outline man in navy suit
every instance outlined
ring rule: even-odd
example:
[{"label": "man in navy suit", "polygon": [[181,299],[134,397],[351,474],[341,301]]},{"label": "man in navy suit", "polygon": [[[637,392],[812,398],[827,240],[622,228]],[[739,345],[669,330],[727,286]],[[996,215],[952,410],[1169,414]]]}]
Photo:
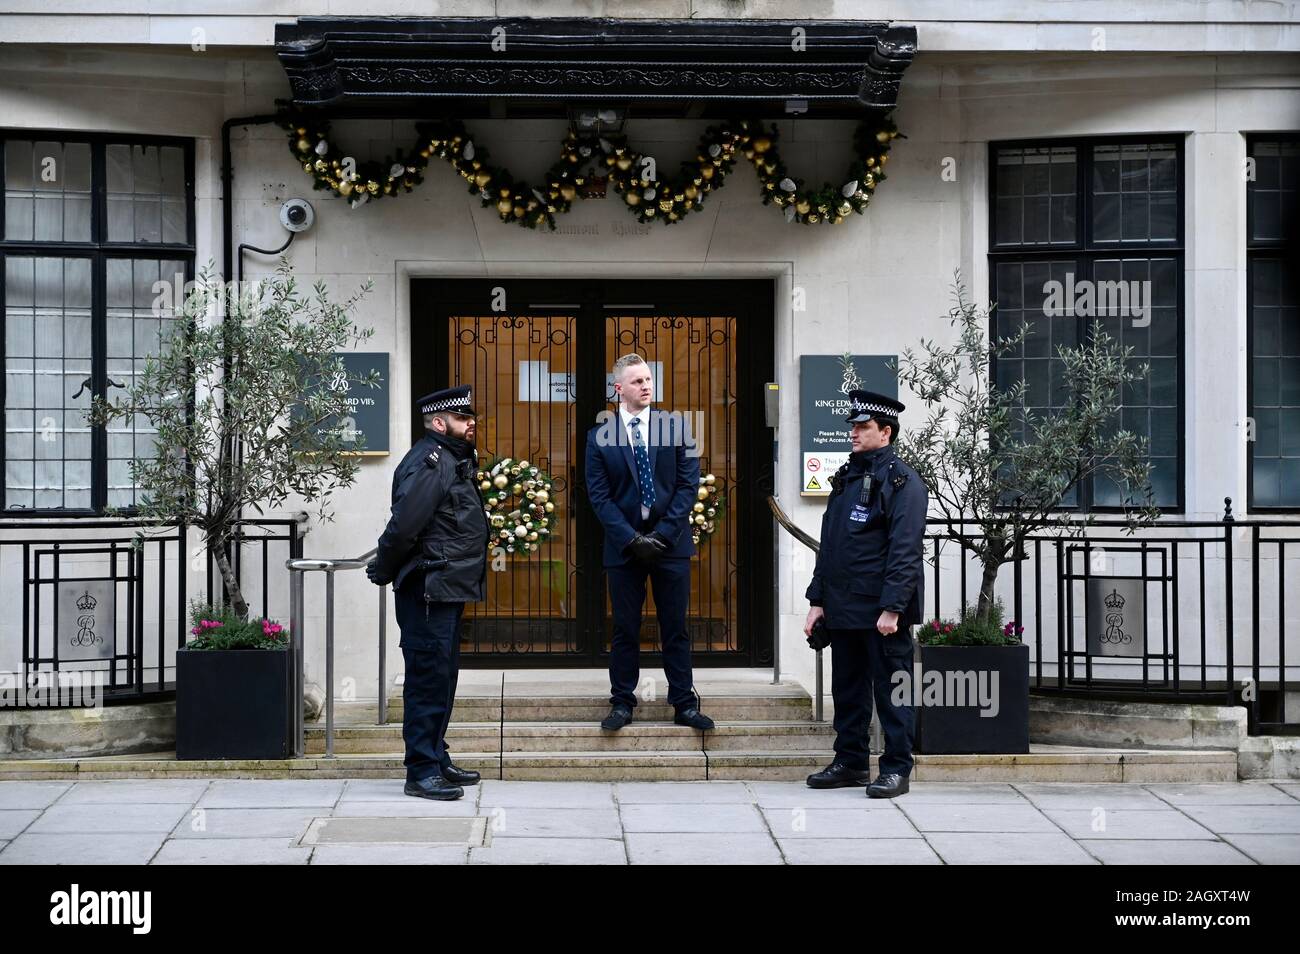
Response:
[{"label": "man in navy suit", "polygon": [[602,413],[603,420],[588,432],[585,453],[585,475],[588,498],[604,530],[604,563],[612,605],[613,635],[610,661],[611,711],[601,722],[602,729],[617,730],[631,722],[639,673],[639,640],[648,577],[653,587],[665,670],[669,684],[668,701],[675,709],[674,723],[703,730],[714,729],[713,721],[701,713],[694,688],[686,619],[690,584],[690,558],[695,552],[689,525],[699,488],[699,461],[677,416],[651,410],[653,379],[650,368],[639,354],[630,354],[618,359],[613,366],[614,387],[620,399],[617,414]]}]

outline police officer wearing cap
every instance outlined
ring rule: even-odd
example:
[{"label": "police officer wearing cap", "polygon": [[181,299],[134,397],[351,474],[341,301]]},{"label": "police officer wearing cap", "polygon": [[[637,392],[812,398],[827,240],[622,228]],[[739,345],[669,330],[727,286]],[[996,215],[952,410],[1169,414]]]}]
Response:
[{"label": "police officer wearing cap", "polygon": [[[808,777],[807,784],[815,789],[865,785],[870,798],[892,798],[907,792],[913,763],[914,709],[892,703],[893,674],[904,671],[911,680],[914,653],[909,627],[920,622],[923,593],[923,544],[929,493],[915,471],[895,454],[893,443],[898,433],[898,417],[905,405],[875,392],[851,391],[850,425],[853,453],[832,478],[832,490],[822,522],[821,541],[814,576],[805,594],[811,605],[804,631],[811,636],[820,619],[831,641],[835,739],[835,760],[825,769]],[[870,783],[868,738],[873,694],[885,741],[877,778]]]},{"label": "police officer wearing cap", "polygon": [[444,801],[463,797],[463,785],[477,784],[480,774],[453,765],[445,739],[456,692],[460,644],[459,627],[465,603],[483,599],[489,526],[476,479],[475,417],[470,386],[458,386],[426,395],[417,402],[426,430],[398,465],[393,478],[391,518],[378,542],[376,558],[367,565],[367,576],[378,585],[394,584],[396,614],[405,662],[403,731],[406,773],[405,794]]}]

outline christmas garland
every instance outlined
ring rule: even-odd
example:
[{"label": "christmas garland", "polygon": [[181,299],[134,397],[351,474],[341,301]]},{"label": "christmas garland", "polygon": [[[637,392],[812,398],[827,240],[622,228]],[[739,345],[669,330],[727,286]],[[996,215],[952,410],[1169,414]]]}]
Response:
[{"label": "christmas garland", "polygon": [[504,458],[487,465],[476,474],[484,499],[494,545],[503,547],[507,553],[536,551],[551,533],[555,523],[555,505],[551,497],[554,482],[552,477],[527,461]]},{"label": "christmas garland", "polygon": [[561,145],[560,156],[537,187],[516,179],[507,168],[491,165],[487,148],[475,142],[463,123],[453,119],[417,124],[417,144],[380,162],[369,160],[357,163],[329,139],[329,120],[301,113],[285,113],[280,121],[289,133],[290,149],[319,190],[327,190],[349,201],[354,210],[371,199],[409,192],[422,181],[431,158],[443,159],[463,178],[485,207],[494,206],[501,220],[532,228],[555,225],[555,216],[570,211],[576,198],[604,197],[610,182],[638,221],[672,224],[703,207],[704,197],[724,184],[739,155],[750,161],[760,179],[762,202],[784,209],[785,220],[809,225],[842,223],[851,213],[864,214],[876,186],[883,180],[892,140],[901,135],[887,114],[863,118],[854,134],[854,157],[843,183],[810,188],[789,172],[777,149],[778,128],[754,119],[729,120],[706,128],[693,159],[683,162],[678,176],[664,180],[651,171],[651,158],[629,146],[625,136],[580,137],[571,129]]},{"label": "christmas garland", "polygon": [[699,481],[700,485],[697,494],[697,501],[693,506],[693,511],[690,518],[692,539],[696,547],[708,540],[716,530],[717,521],[724,515],[725,497],[721,492],[721,486],[714,475],[710,473],[701,477]]}]

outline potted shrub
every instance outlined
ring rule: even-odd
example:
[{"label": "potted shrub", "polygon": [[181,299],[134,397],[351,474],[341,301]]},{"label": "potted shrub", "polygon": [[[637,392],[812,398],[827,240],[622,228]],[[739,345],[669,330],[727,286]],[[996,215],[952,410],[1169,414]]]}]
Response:
[{"label": "potted shrub", "polygon": [[921,676],[913,701],[917,712],[917,751],[928,754],[1029,753],[1028,697],[1029,681],[1029,650],[1022,640],[1023,628],[1013,620],[1003,623],[1002,602],[995,601],[987,617],[981,617],[976,607],[969,608],[960,621],[933,619],[918,628]]},{"label": "potted shrub", "polygon": [[290,757],[294,699],[289,630],[277,622],[265,618],[243,619],[231,608],[216,609],[208,605],[196,605],[191,609],[192,639],[176,653],[176,759],[274,759]]}]

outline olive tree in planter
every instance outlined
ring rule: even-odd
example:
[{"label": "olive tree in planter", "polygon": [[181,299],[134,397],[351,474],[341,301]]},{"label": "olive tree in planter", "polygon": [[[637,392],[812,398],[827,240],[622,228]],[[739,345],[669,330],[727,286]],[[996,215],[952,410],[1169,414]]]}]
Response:
[{"label": "olive tree in planter", "polygon": [[[920,629],[923,678],[920,690],[921,751],[1013,751],[1028,751],[1028,647],[1021,642],[1021,620],[1004,621],[994,589],[1002,566],[1025,557],[1025,542],[1036,533],[1080,534],[1092,518],[1069,507],[1071,493],[1087,480],[1113,481],[1131,530],[1156,518],[1145,439],[1119,426],[1125,388],[1147,377],[1147,366],[1134,366],[1131,348],[1122,347],[1094,320],[1084,342],[1055,349],[1052,407],[1030,407],[1024,379],[994,381],[996,360],[1020,355],[1035,331],[1026,323],[1005,337],[991,333],[992,306],[980,308],[969,299],[958,275],[948,316],[957,337],[949,345],[922,339],[919,353],[907,348],[898,360],[899,381],[925,405],[926,419],[904,428],[898,452],[919,472],[929,489],[932,511],[943,521],[947,536],[981,565],[979,598],[959,622],[939,620]],[[998,684],[997,714],[980,716],[994,705],[944,706],[929,714],[925,695],[942,678],[943,689],[970,687],[971,674]],[[932,692],[950,702],[952,692]]]},{"label": "olive tree in planter", "polygon": [[[232,565],[239,521],[248,510],[260,515],[295,500],[314,506],[319,520],[330,521],[332,493],[354,482],[363,446],[355,431],[340,426],[349,414],[348,391],[357,386],[378,386],[375,377],[351,378],[339,354],[373,334],[355,326],[349,314],[369,284],[341,304],[332,301],[322,282],[307,295],[300,291],[287,263],[282,261],[272,275],[234,289],[213,281],[206,270],[177,308],[157,353],[146,358],[114,400],[95,399],[90,418],[103,427],[118,421],[145,423],[156,432],[155,454],[132,459],[130,472],[139,499],[134,514],[149,527],[196,526],[221,576],[222,588],[212,599],[222,605],[196,609],[203,619],[223,619],[227,638],[196,640],[196,647],[177,650],[178,750],[212,751],[203,734],[218,731],[249,703],[241,684],[283,685],[283,696],[270,710],[291,715],[291,674],[285,638],[273,641],[233,639],[248,623],[248,604]],[[165,292],[155,302],[155,311],[169,310]]]}]

